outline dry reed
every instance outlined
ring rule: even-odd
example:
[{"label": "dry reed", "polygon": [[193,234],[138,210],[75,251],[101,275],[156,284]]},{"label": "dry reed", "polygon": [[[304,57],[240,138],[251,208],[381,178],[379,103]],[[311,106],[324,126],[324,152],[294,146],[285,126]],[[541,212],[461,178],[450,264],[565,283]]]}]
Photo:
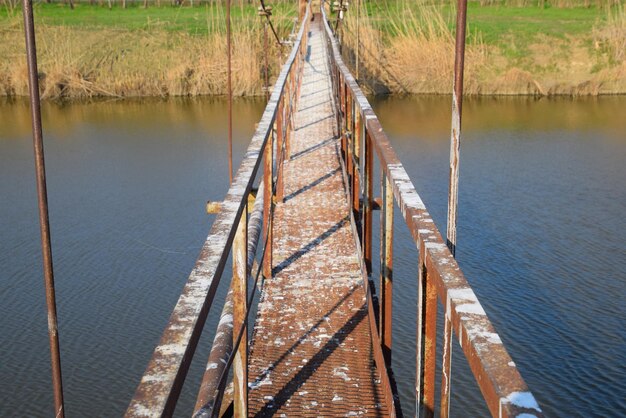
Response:
[{"label": "dry reed", "polygon": [[[401,7],[383,12],[379,20],[365,17],[360,19],[358,26],[360,42],[360,66],[364,68],[362,80],[373,92],[416,93],[449,93],[451,86],[451,78],[454,62],[454,34],[448,29],[449,25],[437,7],[419,5],[416,7]],[[479,75],[486,65],[488,54],[483,44],[480,40],[470,42],[467,48],[466,91],[477,93],[480,87]],[[346,55],[354,66],[357,24],[354,11],[345,21],[343,29],[343,43],[347,51]],[[376,26],[379,21],[387,21],[392,26],[384,32]],[[364,7],[361,12],[361,16],[366,16]]]},{"label": "dry reed", "polygon": [[594,32],[595,44],[596,48],[605,52],[608,56],[609,61],[613,64],[617,64],[623,62],[626,58],[626,9],[621,3],[612,8],[607,9],[606,23],[597,26]]},{"label": "dry reed", "polygon": [[[585,43],[585,38],[546,41],[541,39],[529,45],[527,55],[516,62],[512,61],[495,45],[486,45],[476,33],[468,37],[465,64],[465,93],[471,95],[576,95],[621,94],[626,92],[626,22],[623,5],[608,9],[606,22],[599,22],[594,32],[596,47],[606,58],[599,57]],[[454,58],[454,22],[446,21],[440,5],[418,3],[410,6],[403,2],[395,7],[378,10],[377,15],[368,17],[363,2],[359,2],[361,8],[359,22],[354,8],[348,12],[339,32],[345,59],[352,68],[356,70],[357,29],[359,37],[359,80],[364,88],[372,93],[447,94],[451,93]],[[469,24],[468,34],[473,30]]]},{"label": "dry reed", "polygon": [[[190,96],[226,94],[226,50],[225,35],[221,27],[209,27],[208,34],[203,36],[153,29],[146,31],[107,29],[90,30],[73,27],[49,26],[40,23],[37,27],[37,40],[42,97],[51,99],[66,98],[81,98],[102,96],[123,97],[148,96]],[[233,93],[238,96],[263,94],[262,64],[263,60],[263,30],[258,18],[250,17],[238,22],[233,31]],[[28,94],[26,63],[20,19],[16,17],[0,26],[0,83],[0,95],[21,96]],[[277,46],[270,42],[270,74],[276,75],[278,71]],[[221,16],[207,17],[207,26],[213,21]]]}]

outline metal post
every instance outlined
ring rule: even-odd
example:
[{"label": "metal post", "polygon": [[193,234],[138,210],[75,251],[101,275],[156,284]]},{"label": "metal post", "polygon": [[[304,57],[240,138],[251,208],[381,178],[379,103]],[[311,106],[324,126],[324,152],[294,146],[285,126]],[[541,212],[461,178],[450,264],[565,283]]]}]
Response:
[{"label": "metal post", "polygon": [[386,363],[390,368],[391,362],[392,332],[392,323],[393,289],[392,285],[393,257],[393,231],[394,201],[392,185],[382,169],[381,171],[381,194],[382,200],[380,216],[380,235],[381,239],[380,250],[380,296],[381,300],[380,309],[380,338],[382,342],[383,356],[384,354]]},{"label": "metal post", "polygon": [[[293,131],[294,130],[293,109],[295,105],[295,95],[297,91],[297,75],[299,72],[300,66],[296,63],[289,77],[288,88],[289,93],[288,100],[288,105],[286,109],[285,138],[285,153],[283,157],[283,161],[289,161],[291,157],[291,146]],[[281,188],[283,187],[281,183]]]},{"label": "metal post", "polygon": [[228,108],[228,128],[229,164],[229,184],[232,184],[233,176],[232,128],[232,78],[231,71],[232,73],[231,52],[231,17],[230,13],[231,9],[231,0],[227,0],[226,20],[227,34],[227,72]]},{"label": "metal post", "polygon": [[423,384],[424,380],[423,376],[424,370],[423,366],[424,348],[424,292],[426,281],[426,271],[424,261],[423,247],[420,245],[418,268],[418,275],[417,279],[418,283],[417,296],[416,346],[416,369],[415,392],[415,417],[418,418],[421,416],[423,396]]},{"label": "metal post", "polygon": [[269,100],[270,93],[269,92],[269,75],[268,52],[268,45],[267,20],[264,23],[264,49],[265,55],[264,53],[265,81],[265,92],[266,100]]},{"label": "metal post", "polygon": [[424,308],[423,329],[424,334],[423,381],[422,403],[423,411],[424,418],[432,418],[434,415],[435,393],[436,344],[437,308],[437,293],[435,285],[428,277],[428,271],[425,275],[424,296],[423,301],[425,305]]},{"label": "metal post", "polygon": [[451,337],[452,331],[451,314],[450,310],[451,310],[450,302],[447,300],[445,308],[445,319],[444,332],[442,368],[442,378],[440,402],[440,418],[448,418],[449,416],[451,385]]},{"label": "metal post", "polygon": [[[361,175],[361,142],[363,139],[361,132],[355,129],[354,110],[354,101],[346,82],[345,86],[346,104],[346,128],[349,132],[352,146],[352,156],[353,160],[352,167],[352,185],[353,207],[358,215],[356,218],[358,222],[362,223],[362,218],[363,214],[361,204],[360,173]],[[361,231],[361,237],[363,240],[363,227]]]},{"label": "metal post", "polygon": [[[364,182],[363,205],[363,227],[364,231],[363,238],[363,244],[364,258],[368,274],[372,272],[372,229],[373,219],[372,212],[373,190],[373,157],[372,140],[368,132],[365,132],[363,136],[364,146],[363,178]],[[360,126],[356,126],[355,130],[360,140],[361,134]],[[357,111],[357,115],[360,113]]]},{"label": "metal post", "polygon": [[32,2],[31,0],[23,0],[23,9],[28,68],[29,74],[29,87],[36,175],[40,229],[47,308],[48,327],[55,409],[55,417],[64,417],[64,407],[61,366],[56,306],[56,302],[49,222],[45,163],[41,118],[35,35]]},{"label": "metal post", "polygon": [[454,78],[452,112],[452,121],[450,151],[450,169],[447,224],[447,244],[454,257],[456,249],[456,231],[458,196],[459,159],[461,136],[461,125],[463,86],[464,56],[465,47],[466,27],[467,0],[458,0],[457,5],[456,40]]},{"label": "metal post", "polygon": [[[235,356],[233,376],[234,388],[234,416],[239,417],[247,416],[247,371],[248,367],[247,350],[248,345],[247,330],[247,304],[248,300],[247,273],[247,229],[248,207],[246,204],[237,228],[233,246],[233,329],[238,331],[241,327],[245,328]],[[239,335],[233,332],[233,347]]]},{"label": "metal post", "polygon": [[264,233],[267,237],[267,242],[263,262],[263,276],[268,279],[272,276],[272,235],[273,221],[272,217],[273,207],[273,135],[273,130],[271,131],[265,147],[264,154],[264,174],[263,181],[264,187],[263,191],[264,195],[263,220]]},{"label": "metal post", "polygon": [[356,10],[357,8],[356,15],[356,49],[355,78],[358,82],[360,80],[359,73],[359,62],[360,40],[360,4],[359,0],[356,0]]},{"label": "metal post", "polygon": [[277,108],[276,127],[277,134],[276,151],[276,177],[277,177],[275,189],[276,201],[281,203],[283,200],[283,174],[282,170],[284,157],[283,153],[284,147],[284,135],[283,126],[285,97],[283,96],[280,100]]},{"label": "metal post", "polygon": [[227,294],[213,342],[207,364],[208,365],[216,364],[218,367],[207,367],[205,370],[194,409],[194,417],[204,415],[205,411],[207,415],[211,416],[214,410],[219,411],[221,407],[222,399],[222,393],[220,393],[220,378],[224,371],[229,356],[232,350],[232,345],[236,336],[233,339],[233,323],[227,320],[233,315],[233,284],[231,281],[231,286]]}]

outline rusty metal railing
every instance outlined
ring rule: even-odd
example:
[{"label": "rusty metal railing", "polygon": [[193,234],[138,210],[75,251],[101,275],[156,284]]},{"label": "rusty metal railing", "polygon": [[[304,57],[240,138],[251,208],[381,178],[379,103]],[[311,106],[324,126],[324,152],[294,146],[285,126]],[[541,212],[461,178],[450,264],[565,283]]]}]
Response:
[{"label": "rusty metal railing", "polygon": [[[442,365],[442,379],[439,410],[441,416],[447,417],[449,412],[452,330],[454,332],[493,417],[542,416],[541,409],[511,359],[501,340],[426,209],[369,103],[343,61],[338,44],[331,29],[326,12],[322,6],[325,35],[330,52],[329,56],[339,132],[341,133],[341,149],[347,172],[353,212],[360,228],[359,234],[365,263],[369,274],[372,266],[372,221],[374,208],[380,208],[380,254],[379,337],[387,362],[391,360],[392,346],[392,249],[394,200],[398,205],[418,250],[418,299],[416,365],[416,416],[432,417],[435,413],[435,390],[437,298],[441,301],[445,314]],[[377,156],[380,167],[381,199],[374,199],[374,152]]]},{"label": "rusty metal railing", "polygon": [[[295,106],[301,82],[308,35],[310,5],[307,6],[300,29],[292,50],[277,79],[271,96],[242,162],[223,201],[210,207],[217,208],[218,213],[199,256],[130,404],[126,412],[126,417],[152,417],[171,416],[174,410],[231,250],[233,254],[233,277],[228,298],[233,305],[227,303],[221,317],[221,325],[233,325],[218,327],[217,339],[232,338],[232,344],[214,344],[198,398],[195,413],[200,416],[214,416],[218,413],[225,386],[223,376],[228,375],[228,365],[234,363],[234,409],[236,415],[245,415],[247,406],[247,318],[250,307],[248,296],[248,282],[255,256],[256,242],[260,234],[259,223],[263,224],[263,264],[257,271],[255,283],[262,268],[265,278],[271,275],[272,245],[272,222],[274,202],[283,199],[282,168],[284,159],[289,156]],[[259,187],[263,197],[249,215],[249,205],[253,198],[254,185],[263,161],[263,179]],[[224,362],[213,359],[227,359],[225,368]],[[219,336],[219,330],[229,333]]]}]

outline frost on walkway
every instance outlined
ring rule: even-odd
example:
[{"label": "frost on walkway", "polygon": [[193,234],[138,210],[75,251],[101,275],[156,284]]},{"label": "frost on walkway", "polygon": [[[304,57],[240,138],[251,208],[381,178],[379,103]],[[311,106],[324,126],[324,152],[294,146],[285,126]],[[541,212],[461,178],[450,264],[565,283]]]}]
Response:
[{"label": "frost on walkway", "polygon": [[249,416],[385,416],[384,394],[375,367],[360,267],[349,219],[349,205],[346,198],[339,157],[339,142],[335,133],[336,121],[331,100],[331,84],[323,35],[317,19],[311,24],[310,55],[306,61],[290,157],[284,167],[285,201],[275,208],[273,277],[266,281],[254,329],[249,369]]}]

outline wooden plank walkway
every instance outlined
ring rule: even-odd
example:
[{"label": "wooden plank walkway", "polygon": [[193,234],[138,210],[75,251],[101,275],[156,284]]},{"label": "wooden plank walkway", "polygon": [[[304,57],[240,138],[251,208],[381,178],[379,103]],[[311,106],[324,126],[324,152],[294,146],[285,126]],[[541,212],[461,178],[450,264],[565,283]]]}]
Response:
[{"label": "wooden plank walkway", "polygon": [[350,209],[343,180],[326,48],[319,19],[311,23],[310,54],[306,62],[289,161],[284,166],[284,203],[277,204],[274,221],[273,278],[266,280],[255,324],[249,361],[249,416],[389,416],[381,381],[375,366],[366,300],[357,248],[350,224]]}]

